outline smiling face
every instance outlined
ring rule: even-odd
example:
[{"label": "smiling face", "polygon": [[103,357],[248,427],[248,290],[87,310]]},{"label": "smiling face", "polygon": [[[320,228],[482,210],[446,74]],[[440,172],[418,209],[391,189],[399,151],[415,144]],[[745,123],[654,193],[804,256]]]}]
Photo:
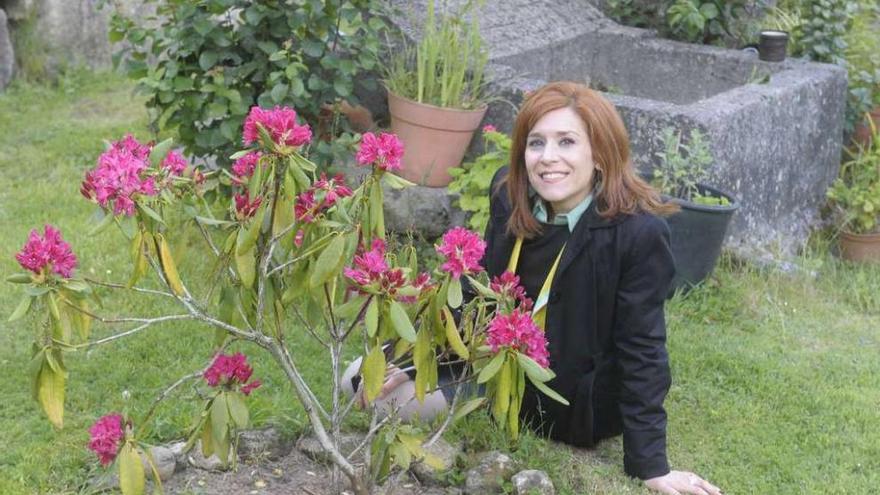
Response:
[{"label": "smiling face", "polygon": [[524,157],[529,183],[552,208],[554,214],[567,213],[585,199],[592,192],[595,166],[593,161],[591,145],[584,123],[580,117],[572,108],[564,107],[545,113],[535,124],[529,132],[526,142]]}]

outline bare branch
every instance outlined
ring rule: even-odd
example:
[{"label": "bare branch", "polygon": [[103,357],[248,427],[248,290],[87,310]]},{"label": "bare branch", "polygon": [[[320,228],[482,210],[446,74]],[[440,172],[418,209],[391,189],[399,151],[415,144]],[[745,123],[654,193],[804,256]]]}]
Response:
[{"label": "bare branch", "polygon": [[129,287],[125,284],[114,283],[108,282],[104,282],[89,278],[84,278],[85,281],[91,284],[112,288],[130,290],[136,292],[175,298],[174,294],[167,292],[157,290],[147,289],[136,287]]},{"label": "bare branch", "polygon": [[161,317],[150,319],[120,319],[120,321],[142,321],[143,324],[124,332],[91,342],[73,345],[66,344],[66,346],[78,349],[83,348],[89,348],[95,346],[104,344],[139,332],[156,323],[168,321],[195,319],[190,315],[173,315],[169,316]]}]

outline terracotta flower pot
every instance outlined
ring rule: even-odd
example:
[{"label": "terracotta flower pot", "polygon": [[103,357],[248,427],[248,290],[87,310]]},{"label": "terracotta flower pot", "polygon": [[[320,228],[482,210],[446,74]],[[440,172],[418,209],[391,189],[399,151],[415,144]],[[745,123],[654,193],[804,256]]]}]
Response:
[{"label": "terracotta flower pot", "polygon": [[840,246],[840,254],[843,259],[862,262],[880,262],[880,233],[866,234],[856,234],[845,232],[841,232],[839,240]]},{"label": "terracotta flower pot", "polygon": [[391,129],[404,143],[403,169],[397,173],[401,176],[420,185],[435,187],[445,187],[452,179],[448,172],[450,168],[459,166],[474,134],[486,112],[487,106],[474,110],[465,110],[445,108],[419,103],[399,96],[389,91],[388,96],[389,111],[391,115]]},{"label": "terracotta flower pot", "polygon": [[[871,140],[871,128],[866,118],[862,118],[856,126],[854,131],[853,140],[864,147],[870,146]],[[875,127],[880,130],[880,107],[875,107],[869,114],[874,123]]]}]

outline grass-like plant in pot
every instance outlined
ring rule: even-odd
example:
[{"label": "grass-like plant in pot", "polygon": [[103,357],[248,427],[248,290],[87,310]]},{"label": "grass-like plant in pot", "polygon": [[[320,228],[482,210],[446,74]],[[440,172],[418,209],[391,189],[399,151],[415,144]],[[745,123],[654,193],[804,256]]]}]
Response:
[{"label": "grass-like plant in pot", "polygon": [[455,15],[437,13],[434,0],[429,0],[421,39],[415,45],[407,45],[392,58],[386,77],[392,131],[400,137],[405,146],[403,177],[419,184],[435,187],[446,186],[452,180],[447,170],[460,164],[466,150],[487,109],[486,101],[484,71],[489,56],[480,35],[479,23],[475,10],[483,1],[470,1]]},{"label": "grass-like plant in pot", "polygon": [[869,261],[880,262],[880,133],[877,126],[869,119],[871,134],[870,145],[861,147],[855,152],[850,153],[850,159],[843,163],[839,176],[828,190],[827,195],[832,210],[837,217],[840,228],[840,253],[843,258],[856,261]]},{"label": "grass-like plant in pot", "polygon": [[667,127],[661,135],[663,151],[655,153],[659,160],[653,171],[652,184],[657,187],[667,200],[678,204],[682,209],[667,219],[672,235],[671,244],[676,263],[676,273],[672,286],[672,292],[680,288],[689,288],[706,278],[714,267],[720,254],[730,221],[739,204],[731,195],[705,183],[709,176],[708,168],[714,161],[707,137],[699,130],[692,131],[687,142],[683,142],[681,132]]}]

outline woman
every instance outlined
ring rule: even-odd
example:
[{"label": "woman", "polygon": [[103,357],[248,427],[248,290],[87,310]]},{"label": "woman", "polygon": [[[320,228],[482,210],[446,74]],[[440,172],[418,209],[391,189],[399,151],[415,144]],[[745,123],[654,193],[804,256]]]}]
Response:
[{"label": "woman", "polygon": [[693,473],[669,470],[666,454],[666,415],[662,404],[671,383],[665,340],[664,303],[674,271],[667,225],[658,215],[671,213],[675,207],[661,203],[656,192],[636,175],[630,162],[628,138],[621,118],[609,102],[585,86],[567,81],[548,84],[527,97],[514,126],[510,165],[495,176],[486,240],[488,245],[484,265],[491,277],[508,270],[516,272],[535,306],[536,321],[543,324],[549,343],[550,361],[557,378],[549,384],[571,403],[566,407],[533,389],[526,393],[522,408],[527,423],[550,437],[577,446],[590,447],[602,439],[623,433],[624,469],[629,475],[643,479],[648,487],[664,493],[718,494],[718,488]]},{"label": "woman", "polygon": [[[662,405],[671,382],[665,342],[664,302],[674,271],[667,226],[659,216],[673,212],[675,207],[661,203],[658,194],[636,175],[630,162],[628,137],[621,118],[610,103],[584,85],[560,81],[543,86],[528,97],[515,120],[510,165],[500,170],[493,180],[490,219],[485,238],[487,247],[483,263],[491,278],[509,270],[516,273],[534,305],[533,317],[547,334],[551,366],[557,377],[548,384],[571,403],[564,407],[528,385],[521,411],[527,424],[551,438],[581,447],[593,447],[597,441],[623,433],[624,469],[629,475],[643,479],[648,487],[664,493],[720,494],[719,489],[693,473],[669,470],[666,454],[666,415]],[[405,373],[390,373],[376,404],[388,408],[388,403],[411,404],[411,382]],[[444,410],[450,399],[437,391],[426,405],[406,412],[424,419]],[[347,369],[343,383],[347,385],[359,367],[358,361]],[[354,382],[349,394],[358,389]]]}]

